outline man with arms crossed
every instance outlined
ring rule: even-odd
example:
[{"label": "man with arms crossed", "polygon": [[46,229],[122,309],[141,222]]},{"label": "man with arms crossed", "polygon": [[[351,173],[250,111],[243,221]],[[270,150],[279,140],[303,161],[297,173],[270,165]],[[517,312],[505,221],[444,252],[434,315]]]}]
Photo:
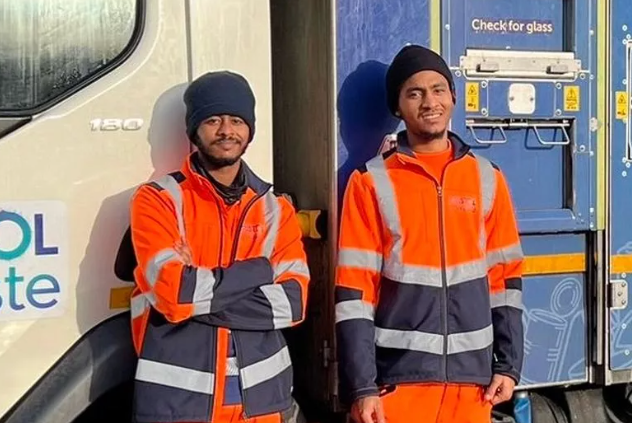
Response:
[{"label": "man with arms crossed", "polygon": [[373,159],[352,174],[344,198],[341,221],[336,289],[336,319],[342,394],[351,405],[351,416],[358,423],[436,423],[490,423],[492,406],[510,399],[521,372],[523,355],[521,281],[523,257],[510,192],[502,172],[486,159],[473,154],[461,139],[447,129],[456,98],[451,72],[441,57],[426,48],[412,45],[402,49],[394,59],[387,73],[387,95],[391,111],[405,122],[406,129],[398,134],[397,147]]},{"label": "man with arms crossed", "polygon": [[180,171],[144,185],[135,193],[131,208],[131,234],[138,265],[134,272],[136,283],[131,306],[133,339],[139,358],[136,374],[134,416],[137,422],[230,422],[281,423],[293,420],[296,410],[292,397],[292,370],[289,352],[280,329],[294,326],[304,320],[309,278],[300,229],[293,207],[287,200],[276,195],[269,184],[258,178],[242,159],[255,131],[255,98],[246,80],[233,72],[214,72],[203,75],[191,83],[185,94],[187,135],[198,150],[186,159]]}]

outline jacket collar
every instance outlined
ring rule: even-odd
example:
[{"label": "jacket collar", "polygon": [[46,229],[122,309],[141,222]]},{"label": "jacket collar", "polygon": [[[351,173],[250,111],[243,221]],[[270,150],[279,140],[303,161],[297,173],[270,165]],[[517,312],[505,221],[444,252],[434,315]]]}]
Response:
[{"label": "jacket collar", "polygon": [[[454,154],[454,160],[460,159],[464,156],[469,153],[470,147],[456,134],[448,130],[448,140],[452,143]],[[415,155],[409,144],[406,130],[401,130],[397,135],[397,147],[396,151],[401,154],[414,158],[415,158]]]},{"label": "jacket collar", "polygon": [[[217,194],[215,189],[210,181],[203,175],[196,171],[193,159],[197,152],[193,152],[188,156],[183,165],[182,172],[199,188],[211,189],[216,194]],[[262,195],[271,189],[272,185],[264,181],[255,174],[245,161],[242,160],[240,172],[244,173],[246,187],[251,189],[257,195]]]}]

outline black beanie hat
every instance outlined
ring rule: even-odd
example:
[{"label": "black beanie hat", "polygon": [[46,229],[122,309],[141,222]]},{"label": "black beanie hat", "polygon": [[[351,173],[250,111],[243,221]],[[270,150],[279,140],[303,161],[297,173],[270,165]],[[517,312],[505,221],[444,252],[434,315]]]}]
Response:
[{"label": "black beanie hat", "polygon": [[228,71],[208,72],[199,77],[190,84],[184,94],[184,102],[186,106],[186,129],[189,139],[194,143],[195,135],[200,124],[210,117],[224,114],[241,117],[250,128],[250,140],[252,140],[255,130],[255,97],[246,79],[241,75]]},{"label": "black beanie hat", "polygon": [[455,97],[455,89],[452,74],[448,66],[441,56],[429,49],[418,45],[407,45],[398,52],[388,69],[386,76],[386,84],[388,107],[395,116],[398,108],[400,89],[406,80],[417,72],[431,70],[439,73],[445,77],[448,82],[454,101]]}]

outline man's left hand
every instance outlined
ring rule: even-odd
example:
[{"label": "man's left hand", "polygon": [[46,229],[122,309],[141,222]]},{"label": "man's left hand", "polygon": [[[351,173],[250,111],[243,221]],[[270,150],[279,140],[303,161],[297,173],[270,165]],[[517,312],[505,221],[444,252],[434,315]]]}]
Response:
[{"label": "man's left hand", "polygon": [[503,402],[510,400],[512,397],[515,386],[515,381],[511,378],[504,375],[498,374],[494,375],[491,383],[485,393],[485,400],[491,402],[492,405],[496,405]]}]

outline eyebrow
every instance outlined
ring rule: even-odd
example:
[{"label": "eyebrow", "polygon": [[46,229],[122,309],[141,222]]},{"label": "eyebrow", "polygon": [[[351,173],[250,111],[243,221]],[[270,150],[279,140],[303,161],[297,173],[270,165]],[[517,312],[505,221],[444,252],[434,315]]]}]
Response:
[{"label": "eyebrow", "polygon": [[[430,87],[430,89],[443,88],[447,88],[447,84],[444,82],[437,82]],[[425,89],[423,88],[418,86],[414,86],[407,89],[406,92],[409,93],[416,91],[422,91]]]}]

